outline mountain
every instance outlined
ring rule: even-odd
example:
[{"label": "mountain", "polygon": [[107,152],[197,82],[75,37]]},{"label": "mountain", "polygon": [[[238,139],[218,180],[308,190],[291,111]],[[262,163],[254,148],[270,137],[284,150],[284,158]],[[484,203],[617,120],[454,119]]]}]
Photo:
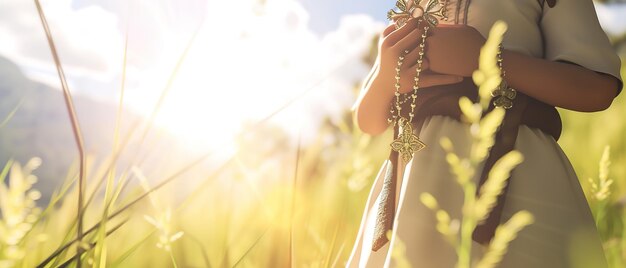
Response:
[{"label": "mountain", "polygon": [[[36,156],[42,158],[42,166],[34,172],[39,179],[35,187],[42,192],[42,202],[47,202],[53,190],[59,187],[73,164],[77,163],[78,153],[62,91],[32,80],[25,76],[18,66],[6,58],[0,57],[0,123],[21,102],[17,111],[7,124],[0,128],[0,165],[3,166],[11,158],[23,163]],[[117,105],[98,101],[83,96],[73,96],[88,155],[94,156],[97,161],[101,161],[111,152]],[[122,122],[123,133],[129,129],[131,124],[141,118],[135,115],[125,113]],[[139,142],[130,142],[128,149],[135,150],[139,149]],[[127,165],[131,163],[130,158],[126,157],[121,159],[119,163]],[[172,137],[160,136],[169,143],[174,142]]]}]

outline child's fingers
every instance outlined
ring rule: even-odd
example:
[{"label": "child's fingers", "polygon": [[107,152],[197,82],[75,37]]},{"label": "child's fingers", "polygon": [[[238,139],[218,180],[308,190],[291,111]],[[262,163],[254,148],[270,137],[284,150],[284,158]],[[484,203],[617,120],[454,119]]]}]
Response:
[{"label": "child's fingers", "polygon": [[391,47],[395,45],[396,43],[402,39],[408,34],[414,30],[417,30],[415,19],[409,19],[405,25],[398,29],[393,31],[384,38],[383,39],[383,44],[387,47]]},{"label": "child's fingers", "polygon": [[382,34],[382,37],[386,37],[387,36],[396,29],[396,24],[393,22],[385,28]]},{"label": "child's fingers", "polygon": [[[421,41],[421,35],[423,34],[423,30],[420,29],[414,26],[413,30],[396,42],[393,46],[396,50],[402,51],[406,50],[413,51],[419,48],[418,46]],[[414,59],[417,60],[417,58]]]}]

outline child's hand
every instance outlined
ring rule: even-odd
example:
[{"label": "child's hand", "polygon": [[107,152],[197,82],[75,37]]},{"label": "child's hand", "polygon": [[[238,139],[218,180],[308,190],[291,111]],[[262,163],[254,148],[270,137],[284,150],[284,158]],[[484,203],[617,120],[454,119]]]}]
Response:
[{"label": "child's hand", "polygon": [[430,34],[427,38],[427,42],[425,55],[429,62],[429,67],[433,72],[467,77],[471,77],[473,72],[478,68],[478,59],[480,51],[486,40],[476,29],[470,26],[462,25],[445,25],[442,24],[429,30]]},{"label": "child's hand", "polygon": [[[379,44],[379,52],[378,59],[379,69],[377,75],[377,79],[382,79],[392,90],[396,90],[393,86],[396,82],[396,69],[399,56],[403,55],[405,50],[410,51],[404,58],[403,64],[400,68],[400,92],[403,93],[413,92],[414,79],[418,65],[419,53],[420,49],[419,45],[422,39],[423,27],[427,24],[423,21],[418,28],[417,19],[411,18],[405,25],[398,29],[396,29],[394,24],[389,25],[382,34]],[[419,84],[420,88],[457,83],[463,80],[461,76],[444,74],[438,74],[428,71],[430,63],[424,54],[422,65]]]}]

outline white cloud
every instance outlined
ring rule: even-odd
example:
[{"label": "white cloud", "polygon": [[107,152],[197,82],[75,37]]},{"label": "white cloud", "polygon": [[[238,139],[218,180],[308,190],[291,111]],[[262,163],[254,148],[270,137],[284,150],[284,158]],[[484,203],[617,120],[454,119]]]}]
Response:
[{"label": "white cloud", "polygon": [[594,2],[599,21],[602,27],[607,33],[611,35],[618,36],[626,33],[626,4],[620,3],[616,3],[606,4]]},{"label": "white cloud", "polygon": [[[185,131],[186,122],[181,122],[180,108],[187,109],[185,121],[198,122],[205,121],[207,125],[204,133],[198,132],[200,138],[219,131],[228,135],[238,128],[240,121],[232,118],[261,118],[312,86],[316,87],[286,111],[275,117],[287,130],[295,134],[302,123],[307,137],[316,135],[317,126],[325,115],[340,116],[355,101],[352,88],[356,82],[362,81],[369,70],[361,59],[368,49],[372,39],[385,25],[366,15],[352,15],[343,17],[338,28],[322,37],[315,35],[308,26],[309,14],[294,0],[269,0],[262,16],[255,16],[251,13],[242,15],[243,20],[230,20],[222,15],[209,12],[206,27],[197,41],[177,79],[178,83],[168,99],[169,106],[164,107],[164,120],[179,125],[178,130]],[[194,95],[203,97],[190,99]]]},{"label": "white cloud", "polygon": [[[85,0],[74,2],[64,1],[44,1],[44,7],[69,77],[80,88],[112,88],[103,95],[115,96],[118,90],[124,35],[128,18],[129,32],[127,99],[132,108],[145,114],[149,113],[192,34],[204,17],[204,23],[175,81],[158,119],[158,123],[186,137],[194,144],[230,138],[244,119],[255,119],[266,115],[311,86],[317,86],[300,101],[276,118],[290,131],[295,131],[293,126],[302,123],[312,136],[321,118],[327,115],[336,115],[349,107],[354,100],[352,86],[363,79],[369,70],[361,60],[375,35],[384,28],[385,23],[376,21],[368,15],[349,15],[343,17],[337,29],[323,36],[317,36],[309,27],[309,14],[297,0],[267,0],[262,8],[259,0],[239,0],[236,5],[229,1],[184,1],[165,0],[159,1],[137,0],[131,4],[126,0],[104,1]],[[32,73],[55,74],[43,32],[32,2],[17,0],[6,0],[9,5],[0,9],[0,54],[7,56]]]},{"label": "white cloud", "polygon": [[[115,74],[115,70],[112,66],[118,63],[121,53],[121,37],[117,27],[117,16],[97,6],[91,6],[79,9],[73,9],[69,0],[62,1],[42,1],[42,5],[52,32],[60,57],[68,76],[79,77],[86,76],[96,80],[104,81],[110,79]],[[33,1],[9,0],[3,0],[0,11],[0,40],[4,40],[0,46],[0,54],[16,62],[30,75],[43,76],[54,74],[54,67],[49,47]]]}]

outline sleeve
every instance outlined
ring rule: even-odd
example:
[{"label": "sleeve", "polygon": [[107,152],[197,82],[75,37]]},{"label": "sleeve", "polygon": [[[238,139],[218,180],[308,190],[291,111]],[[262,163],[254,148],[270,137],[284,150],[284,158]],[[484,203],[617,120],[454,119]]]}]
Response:
[{"label": "sleeve", "polygon": [[620,73],[621,64],[620,59],[600,25],[592,0],[559,0],[553,8],[544,3],[543,11],[540,26],[544,40],[544,58],[554,61],[562,61],[576,64],[596,72],[612,75],[619,80],[618,96],[622,90],[623,82]]}]

